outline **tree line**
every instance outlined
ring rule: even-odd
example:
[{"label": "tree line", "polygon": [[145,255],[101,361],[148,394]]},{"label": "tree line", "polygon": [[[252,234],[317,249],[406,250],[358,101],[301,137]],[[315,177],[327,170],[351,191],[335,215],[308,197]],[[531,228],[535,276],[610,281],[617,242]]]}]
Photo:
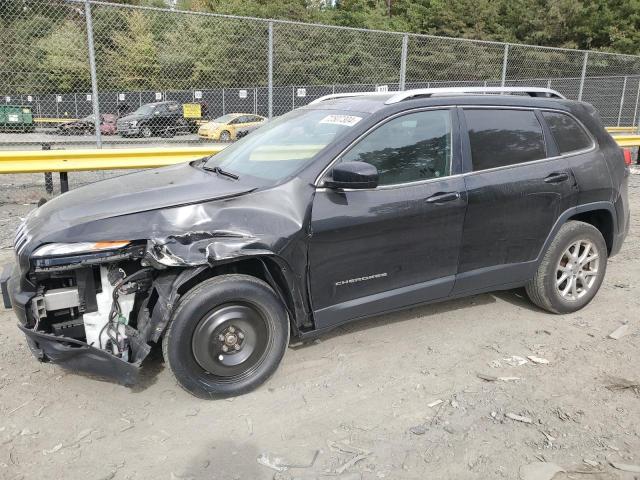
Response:
[{"label": "tree line", "polygon": [[[399,31],[482,40],[498,41],[635,54],[640,53],[640,0],[336,0],[256,0],[176,0],[176,9],[287,20],[390,31]],[[93,5],[94,38],[99,86],[102,91],[162,90],[266,85],[267,79],[267,23],[257,21],[124,8],[107,5]],[[0,93],[58,93],[90,91],[90,79],[84,6],[57,0],[2,0],[0,10]],[[274,29],[274,84],[283,85],[397,83],[403,36],[378,32],[365,32],[276,23]],[[503,53],[502,45],[410,37],[406,80],[494,80],[501,77]],[[580,76],[583,54],[514,47],[509,54],[510,77]],[[614,74],[639,73],[640,63],[632,58],[593,55],[590,65],[591,74]],[[120,3],[166,8],[167,0],[115,0]]]}]

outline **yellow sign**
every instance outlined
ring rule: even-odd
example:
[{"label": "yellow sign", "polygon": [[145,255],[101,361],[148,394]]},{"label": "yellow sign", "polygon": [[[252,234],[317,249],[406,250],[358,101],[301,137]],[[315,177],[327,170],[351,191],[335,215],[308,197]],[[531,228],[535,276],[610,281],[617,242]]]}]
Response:
[{"label": "yellow sign", "polygon": [[183,105],[183,114],[184,118],[201,118],[202,114],[201,113],[201,104],[197,103],[188,103]]}]

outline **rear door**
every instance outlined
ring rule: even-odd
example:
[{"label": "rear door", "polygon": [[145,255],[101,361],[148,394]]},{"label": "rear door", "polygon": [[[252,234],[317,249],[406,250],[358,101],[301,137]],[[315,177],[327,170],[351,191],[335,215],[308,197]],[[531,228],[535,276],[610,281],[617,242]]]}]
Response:
[{"label": "rear door", "polygon": [[464,226],[458,273],[454,293],[470,292],[488,287],[522,283],[532,276],[543,245],[560,214],[575,204],[576,183],[566,159],[560,157],[540,113],[533,109],[519,108],[468,108],[463,109],[462,121],[468,134],[465,138],[465,184],[468,196],[468,205]]},{"label": "rear door", "polygon": [[310,284],[316,327],[323,328],[352,319],[448,296],[452,288],[456,272],[466,201],[463,176],[450,174],[460,169],[460,145],[455,109],[436,109],[404,114],[387,121],[370,132],[341,156],[340,161],[364,161],[377,167],[380,177],[379,185],[376,189],[356,190],[337,190],[321,187],[317,189],[313,203],[309,249]]}]

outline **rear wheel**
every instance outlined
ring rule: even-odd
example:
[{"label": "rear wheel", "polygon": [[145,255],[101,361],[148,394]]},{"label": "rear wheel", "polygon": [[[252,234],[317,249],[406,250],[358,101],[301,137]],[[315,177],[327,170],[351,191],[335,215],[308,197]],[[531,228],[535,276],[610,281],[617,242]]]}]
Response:
[{"label": "rear wheel", "polygon": [[544,309],[554,313],[571,313],[584,307],[593,299],[601,285],[605,275],[608,253],[606,243],[600,231],[591,225],[576,221],[571,221],[563,225],[545,254],[534,277],[526,286],[527,294],[534,303]]},{"label": "rear wheel", "polygon": [[163,342],[164,357],[177,381],[185,389],[198,397],[211,398],[237,395],[250,391],[264,382],[277,368],[287,347],[289,336],[289,329],[286,311],[276,294],[265,282],[247,275],[223,275],[205,281],[192,289],[181,299],[168,327]]}]

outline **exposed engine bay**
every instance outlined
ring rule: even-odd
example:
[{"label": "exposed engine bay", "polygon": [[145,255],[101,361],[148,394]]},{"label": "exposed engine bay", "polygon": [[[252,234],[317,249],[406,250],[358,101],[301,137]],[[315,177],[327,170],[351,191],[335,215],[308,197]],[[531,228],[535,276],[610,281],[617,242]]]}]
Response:
[{"label": "exposed engine bay", "polygon": [[75,257],[34,259],[32,278],[38,289],[37,295],[31,300],[31,317],[35,323],[32,327],[34,331],[66,337],[83,342],[90,346],[103,350],[127,362],[141,361],[148,352],[149,346],[139,340],[140,328],[148,314],[140,316],[141,307],[147,308],[149,295],[154,275],[154,269],[142,266],[141,261],[144,255],[145,244],[130,246],[107,256],[94,255],[90,256],[82,255]]}]

